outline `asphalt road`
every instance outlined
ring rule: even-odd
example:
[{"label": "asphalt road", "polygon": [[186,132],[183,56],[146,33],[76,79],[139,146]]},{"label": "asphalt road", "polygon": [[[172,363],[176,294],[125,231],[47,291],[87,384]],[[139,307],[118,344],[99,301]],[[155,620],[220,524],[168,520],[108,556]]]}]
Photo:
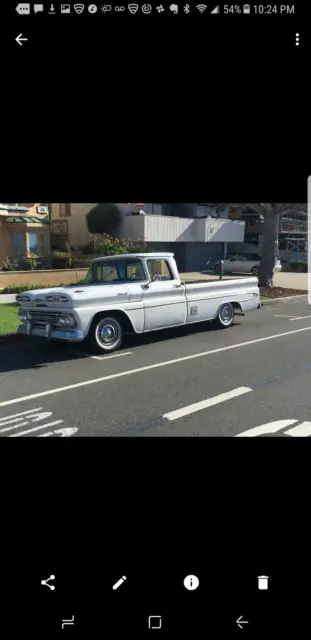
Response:
[{"label": "asphalt road", "polygon": [[[305,302],[290,302],[264,307],[243,317],[237,316],[235,325],[228,330],[216,330],[210,324],[159,332],[140,337],[128,338],[124,348],[112,356],[92,357],[83,346],[51,345],[42,342],[0,347],[0,436],[54,437],[65,436],[144,436],[236,436],[271,422],[272,437],[311,436],[311,307]],[[262,429],[252,435],[259,435],[267,429]]]}]

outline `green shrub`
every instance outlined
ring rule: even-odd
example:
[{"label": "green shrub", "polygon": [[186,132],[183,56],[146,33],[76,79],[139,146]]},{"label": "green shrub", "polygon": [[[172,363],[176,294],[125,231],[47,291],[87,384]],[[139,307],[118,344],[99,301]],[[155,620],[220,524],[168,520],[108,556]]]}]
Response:
[{"label": "green shrub", "polygon": [[77,269],[89,268],[90,264],[91,264],[91,260],[80,258],[76,258],[73,260],[73,264],[72,266]]},{"label": "green shrub", "polygon": [[121,221],[121,214],[119,209],[116,203],[97,203],[86,215],[86,220],[88,229],[90,233],[102,233],[105,231],[112,232],[116,231]]},{"label": "green shrub", "polygon": [[[45,288],[50,288],[55,286],[56,285],[41,285],[29,284],[19,285],[11,284],[13,285],[9,285],[3,289],[0,293],[1,294],[6,294],[21,293],[21,292],[33,290]],[[62,285],[58,285],[56,286],[61,286]]]},{"label": "green shrub", "polygon": [[58,269],[62,269],[71,268],[71,267],[73,263],[73,259],[71,255],[65,252],[59,251],[53,251],[52,254],[52,268]]},{"label": "green shrub", "polygon": [[308,266],[307,261],[301,260],[293,260],[288,263],[288,265],[289,267],[292,272],[307,272],[308,270]]},{"label": "green shrub", "polygon": [[0,295],[3,294],[7,294],[22,293],[22,292],[48,288],[66,287],[70,287],[84,284],[83,280],[79,281],[68,284],[61,283],[58,285],[51,285],[47,284],[37,285],[33,284],[15,285],[9,285],[0,291]]},{"label": "green shrub", "polygon": [[140,238],[136,241],[134,241],[130,238],[124,239],[120,239],[112,236],[107,233],[104,233],[99,236],[91,235],[89,243],[78,248],[86,255],[95,255],[110,256],[131,253],[148,253],[149,250],[144,238]]}]

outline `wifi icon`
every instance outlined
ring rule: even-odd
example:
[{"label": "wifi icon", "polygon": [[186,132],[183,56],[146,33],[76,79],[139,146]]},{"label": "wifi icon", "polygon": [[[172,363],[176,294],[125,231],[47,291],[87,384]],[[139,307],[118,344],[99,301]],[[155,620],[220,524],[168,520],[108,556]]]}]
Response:
[{"label": "wifi icon", "polygon": [[129,10],[131,14],[135,14],[138,10],[139,9],[139,5],[135,4],[129,4],[128,6],[128,10]]},{"label": "wifi icon", "polygon": [[75,4],[74,7],[74,9],[77,14],[81,14],[82,13],[84,9],[84,5],[82,4]]},{"label": "wifi icon", "polygon": [[196,7],[200,13],[202,13],[207,9],[207,5],[201,4],[197,5]]}]

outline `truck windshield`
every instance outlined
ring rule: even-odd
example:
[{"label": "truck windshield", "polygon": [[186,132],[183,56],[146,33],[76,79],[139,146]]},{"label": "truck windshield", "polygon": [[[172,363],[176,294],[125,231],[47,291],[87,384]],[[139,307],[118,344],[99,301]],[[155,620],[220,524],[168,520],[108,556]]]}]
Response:
[{"label": "truck windshield", "polygon": [[126,282],[145,281],[146,279],[141,261],[130,259],[128,260],[122,260],[97,262],[93,263],[85,279],[84,283],[92,284]]}]

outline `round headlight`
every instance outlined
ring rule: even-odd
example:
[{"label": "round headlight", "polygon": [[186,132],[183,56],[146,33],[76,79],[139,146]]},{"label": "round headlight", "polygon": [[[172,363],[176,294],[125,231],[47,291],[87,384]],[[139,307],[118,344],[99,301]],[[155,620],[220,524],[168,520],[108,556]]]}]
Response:
[{"label": "round headlight", "polygon": [[74,324],[74,320],[72,316],[66,315],[62,316],[59,317],[58,323],[63,326],[71,326]]}]

